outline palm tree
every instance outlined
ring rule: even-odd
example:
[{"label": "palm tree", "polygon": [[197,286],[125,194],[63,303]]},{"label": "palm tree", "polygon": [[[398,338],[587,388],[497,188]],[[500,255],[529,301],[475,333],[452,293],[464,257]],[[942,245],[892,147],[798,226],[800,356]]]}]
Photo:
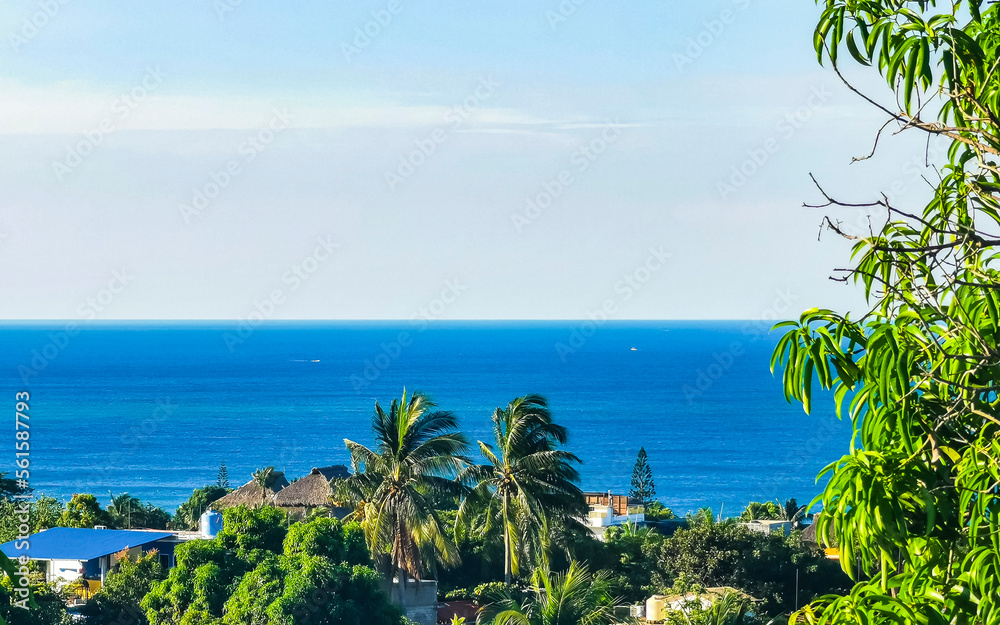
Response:
[{"label": "palm tree", "polygon": [[638,542],[643,543],[654,533],[651,527],[647,526],[640,526],[637,522],[627,521],[621,525],[622,536],[636,539]]},{"label": "palm tree", "polygon": [[615,609],[625,605],[610,594],[610,574],[605,570],[592,575],[586,566],[573,561],[565,573],[550,574],[543,569],[537,569],[532,576],[532,586],[527,599],[520,604],[509,589],[494,598],[494,602],[487,607],[479,621],[492,625],[608,625],[620,622],[615,615]]},{"label": "palm tree", "polygon": [[131,496],[127,493],[123,493],[116,497],[109,491],[111,498],[111,502],[106,510],[116,527],[121,528],[131,529],[132,525],[132,513],[142,513],[142,506],[141,502],[138,498]]},{"label": "palm tree", "polygon": [[[709,609],[702,612],[702,618],[697,621],[700,625],[741,625],[744,621],[748,605],[746,600],[737,592],[726,590],[712,605]],[[687,623],[691,625],[692,620],[686,611],[682,611]],[[778,622],[777,618],[770,622]]]},{"label": "palm tree", "polygon": [[575,519],[586,514],[587,507],[583,496],[577,485],[579,474],[572,465],[581,462],[573,453],[556,449],[557,444],[566,444],[567,430],[553,422],[545,399],[537,394],[517,398],[504,408],[497,408],[492,416],[496,449],[480,440],[480,449],[488,464],[469,467],[460,476],[460,481],[474,485],[460,506],[456,519],[456,531],[476,525],[476,531],[484,535],[499,528],[503,534],[505,579],[509,584],[513,574],[518,574],[519,555],[527,545],[518,545],[523,538],[538,546],[544,561],[547,553],[548,528],[550,519],[565,524],[580,524]]},{"label": "palm tree", "polygon": [[801,521],[809,507],[809,505],[799,506],[795,498],[791,498],[781,505],[780,500],[777,500],[783,511],[784,520],[791,521],[793,528],[797,528],[801,525]]},{"label": "palm tree", "polygon": [[436,406],[430,399],[417,392],[408,397],[404,388],[401,400],[393,400],[387,413],[376,401],[372,424],[376,444],[374,450],[345,438],[356,471],[338,485],[338,496],[363,508],[355,514],[362,523],[369,548],[374,558],[384,554],[391,569],[389,579],[398,576],[401,602],[407,575],[419,580],[425,571],[435,569],[437,563],[450,567],[461,563],[457,549],[445,532],[432,500],[436,495],[458,497],[464,489],[454,478],[470,461],[463,455],[469,446],[466,438],[457,429],[457,418],[451,412],[435,410]]},{"label": "palm tree", "polygon": [[252,474],[253,482],[261,488],[261,500],[260,507],[265,506],[268,490],[268,488],[274,480],[275,476],[275,471],[273,466],[270,466],[256,470]]}]

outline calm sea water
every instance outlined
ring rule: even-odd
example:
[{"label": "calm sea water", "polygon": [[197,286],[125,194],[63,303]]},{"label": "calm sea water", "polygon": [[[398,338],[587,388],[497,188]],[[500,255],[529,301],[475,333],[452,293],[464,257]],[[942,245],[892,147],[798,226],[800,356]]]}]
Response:
[{"label": "calm sea water", "polygon": [[[746,322],[610,322],[598,327],[579,323],[437,323],[426,326],[407,323],[274,324],[239,333],[233,324],[133,325],[87,324],[72,338],[61,334],[63,323],[0,325],[0,358],[4,375],[2,401],[13,414],[16,391],[30,390],[32,486],[38,491],[65,499],[75,492],[93,492],[106,502],[110,493],[126,492],[172,510],[197,487],[214,482],[220,462],[226,462],[233,486],[246,482],[255,468],[273,464],[291,477],[305,475],[311,467],[349,462],[343,439],[371,443],[370,416],[376,399],[386,404],[405,388],[429,393],[442,408],[456,412],[470,439],[489,440],[491,410],[519,395],[539,392],[548,398],[557,420],[570,428],[569,448],[581,457],[584,489],[626,491],[639,446],[647,449],[659,499],[679,513],[705,506],[735,513],[749,500],[796,497],[802,502],[817,494],[816,473],[847,450],[851,425],[835,420],[830,402],[820,400],[813,416],[784,401],[778,381],[767,370],[775,336],[768,336],[764,324]],[[9,442],[0,470],[14,471],[13,424],[7,427]]]}]

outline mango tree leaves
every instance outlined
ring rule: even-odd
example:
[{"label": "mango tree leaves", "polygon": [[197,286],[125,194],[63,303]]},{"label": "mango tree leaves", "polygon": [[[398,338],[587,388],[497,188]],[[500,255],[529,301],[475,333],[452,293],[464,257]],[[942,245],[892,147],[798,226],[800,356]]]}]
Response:
[{"label": "mango tree leaves", "polygon": [[[777,325],[785,331],[773,353],[771,370],[781,372],[785,397],[812,411],[814,387],[832,390],[838,416],[851,419],[855,433],[848,453],[824,469],[818,535],[829,544],[839,545],[843,569],[857,579],[855,589],[845,597],[823,597],[793,616],[793,620],[814,623],[1000,623],[1000,317],[1000,167],[1000,6],[980,1],[890,0],[820,0],[823,10],[813,38],[818,59],[836,66],[845,58],[879,72],[895,97],[894,105],[878,105],[903,128],[945,136],[952,142],[931,199],[923,210],[893,206],[887,198],[870,204],[885,211],[885,223],[855,240],[848,277],[862,287],[871,308],[855,319],[827,310],[808,310],[797,320]],[[831,206],[857,207],[833,200]]]}]

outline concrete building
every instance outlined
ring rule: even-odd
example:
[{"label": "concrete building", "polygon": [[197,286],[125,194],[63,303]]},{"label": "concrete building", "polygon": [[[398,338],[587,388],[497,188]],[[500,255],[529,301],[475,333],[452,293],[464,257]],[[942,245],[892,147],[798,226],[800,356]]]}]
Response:
[{"label": "concrete building", "polygon": [[19,539],[0,545],[4,554],[13,559],[26,555],[30,560],[44,563],[45,580],[58,586],[72,584],[77,590],[77,600],[83,601],[100,589],[108,573],[114,569],[122,552],[132,559],[155,550],[164,569],[174,567],[174,550],[177,544],[203,537],[195,532],[172,532],[156,530],[123,530],[72,528],[56,527],[30,535],[26,540]]},{"label": "concrete building", "polygon": [[383,578],[382,589],[389,597],[392,603],[403,607],[407,618],[421,625],[435,625],[438,621],[437,580],[424,580],[418,581],[408,580],[404,585],[401,594],[399,585],[395,580],[391,585]]},{"label": "concrete building", "polygon": [[789,535],[793,526],[793,521],[777,520],[756,520],[748,522],[739,523],[752,531],[764,534],[769,534],[775,532],[780,532],[784,535]]},{"label": "concrete building", "polygon": [[634,523],[641,523],[645,521],[642,500],[622,495],[613,495],[610,491],[606,493],[594,492],[584,493],[589,509],[588,516],[585,522],[598,536],[602,536],[605,528],[615,526],[622,525],[627,522]]}]

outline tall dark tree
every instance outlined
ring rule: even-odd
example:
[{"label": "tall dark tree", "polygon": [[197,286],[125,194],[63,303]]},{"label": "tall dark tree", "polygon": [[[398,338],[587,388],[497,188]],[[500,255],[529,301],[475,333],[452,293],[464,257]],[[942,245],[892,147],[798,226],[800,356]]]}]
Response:
[{"label": "tall dark tree", "polygon": [[217,477],[217,486],[228,490],[230,488],[227,467],[225,462],[223,461],[220,466]]},{"label": "tall dark tree", "polygon": [[632,473],[630,497],[641,499],[644,503],[650,503],[655,497],[655,486],[652,472],[648,462],[648,458],[644,447],[640,447]]}]

